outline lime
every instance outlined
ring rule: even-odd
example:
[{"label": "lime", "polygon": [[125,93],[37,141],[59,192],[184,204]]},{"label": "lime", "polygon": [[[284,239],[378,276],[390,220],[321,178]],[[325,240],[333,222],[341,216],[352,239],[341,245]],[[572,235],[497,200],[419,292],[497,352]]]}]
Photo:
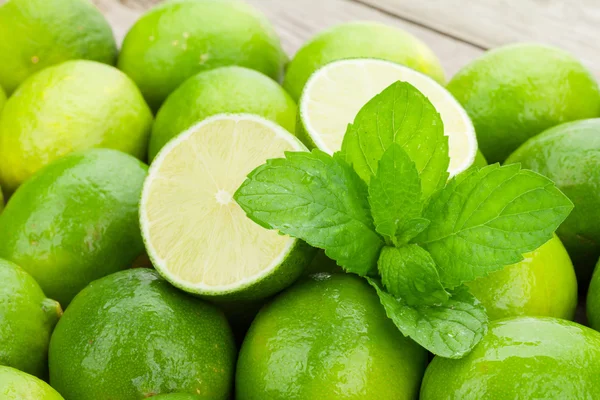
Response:
[{"label": "lime", "polygon": [[1,112],[6,102],[7,98],[6,94],[2,87],[0,85],[0,112]]},{"label": "lime", "polygon": [[220,113],[248,113],[260,115],[277,123],[289,131],[294,133],[296,120],[296,105],[286,92],[274,81],[261,73],[241,67],[232,66],[219,68],[209,71],[200,73],[187,80],[169,96],[157,114],[150,141],[149,156],[150,160],[154,159],[159,150],[171,139],[196,123],[210,116]]},{"label": "lime", "polygon": [[316,70],[333,61],[351,58],[367,57],[387,60],[404,65],[428,75],[442,84],[445,82],[445,74],[439,61],[429,47],[411,34],[397,28],[374,22],[363,21],[340,24],[320,33],[307,42],[297,53],[288,66],[284,81],[284,87],[294,99],[298,99],[308,79]]},{"label": "lime", "polygon": [[181,393],[174,393],[172,394],[167,394],[155,396],[151,396],[152,400],[199,400],[203,398],[197,395]]},{"label": "lime", "polygon": [[468,283],[472,293],[483,303],[491,320],[519,316],[544,316],[568,319],[573,319],[577,303],[577,283],[573,266],[567,252],[558,237],[554,236],[551,240],[532,252],[524,255],[524,260],[487,276]]},{"label": "lime", "polygon": [[236,375],[236,400],[360,399],[395,400],[416,398],[427,358],[425,350],[401,334],[386,315],[375,292],[365,281],[351,274],[332,274],[316,274],[307,281],[297,284],[277,297],[262,309],[250,328],[240,352]]},{"label": "lime", "polygon": [[490,163],[501,162],[522,143],[546,129],[564,122],[600,116],[600,91],[594,77],[580,62],[567,52],[556,48],[537,44],[516,44],[503,47],[490,51],[469,64],[457,73],[448,84],[448,89],[465,108],[473,121],[481,150]]},{"label": "lime", "polygon": [[39,377],[44,377],[47,373],[47,351],[51,333],[62,312],[60,305],[55,301],[47,298],[38,284],[30,275],[18,266],[8,261],[0,259],[0,319],[1,323],[0,328],[0,365],[10,366]]},{"label": "lime", "polygon": [[421,400],[442,400],[449,399],[464,400],[495,399],[509,400],[526,399],[553,399],[560,400],[595,399],[600,398],[600,385],[597,378],[600,373],[600,334],[588,328],[566,320],[544,317],[520,317],[491,323],[487,334],[471,353],[461,359],[450,359],[435,357],[426,371],[421,390]]},{"label": "lime", "polygon": [[397,81],[407,81],[428,97],[441,116],[444,126],[444,131],[449,140],[450,158],[449,172],[452,176],[463,171],[473,164],[477,150],[477,141],[473,126],[467,114],[449,92],[438,83],[424,74],[403,66],[388,61],[372,59],[351,59],[332,62],[320,69],[311,76],[304,89],[299,104],[299,122],[297,134],[309,148],[316,147],[330,154],[340,149],[348,124],[352,122],[359,111],[369,100]]},{"label": "lime", "polygon": [[167,2],[152,9],[138,20],[125,37],[118,62],[119,68],[132,77],[153,109],[157,110],[166,97],[184,81],[198,72],[229,65],[239,65],[259,71],[275,79],[280,79],[286,57],[274,29],[266,17],[253,7],[241,1],[233,0],[216,1],[212,0],[176,0]]},{"label": "lime", "polygon": [[587,301],[586,305],[588,322],[590,327],[596,330],[600,330],[600,271],[599,262],[596,266],[591,281],[587,295]]},{"label": "lime", "polygon": [[600,118],[563,124],[548,130],[526,142],[507,159],[507,163],[521,163],[524,168],[531,169],[548,177],[556,183],[557,187],[565,193],[576,206],[566,220],[559,228],[557,232],[568,251],[575,266],[581,287],[587,287],[594,265],[600,256],[600,185]]},{"label": "lime", "polygon": [[138,203],[147,167],[138,160],[118,151],[106,149],[91,149],[80,153],[73,153],[58,160],[43,169],[19,188],[10,200],[0,218],[0,256],[16,263],[32,275],[48,296],[66,306],[77,293],[93,280],[131,266],[133,262],[143,251],[143,243],[137,223]]},{"label": "lime", "polygon": [[0,398],[3,400],[65,400],[60,395],[45,382],[31,375],[13,368],[4,366],[0,366]]},{"label": "lime", "polygon": [[139,91],[128,77],[113,67],[90,61],[70,61],[47,69],[36,74],[23,83],[7,102],[0,118],[0,183],[7,193],[12,193],[17,187],[38,170],[52,161],[70,152],[95,147],[113,148],[133,155],[141,159],[145,158],[152,121],[152,116]]},{"label": "lime", "polygon": [[231,331],[223,314],[213,306],[183,293],[166,282],[154,271],[147,269],[133,269],[116,273],[93,282],[76,296],[57,325],[49,346],[50,384],[68,399],[87,400],[109,399],[114,400],[145,399],[156,394],[178,392],[197,394],[201,400],[228,400],[232,385],[236,352]]},{"label": "lime", "polygon": [[315,251],[303,242],[264,228],[250,220],[232,197],[249,173],[268,159],[282,157],[285,151],[302,151],[306,149],[292,134],[270,121],[250,114],[218,114],[197,124],[167,144],[155,158],[144,186],[140,208],[140,220],[147,251],[155,267],[169,282],[185,291],[222,300],[249,300],[266,297],[292,284],[312,258]]},{"label": "lime", "polygon": [[53,65],[69,60],[81,59],[92,60],[108,64],[114,64],[117,56],[117,49],[111,28],[100,11],[88,0],[10,0],[0,7],[0,39],[0,53],[2,57],[0,64],[0,83],[10,94],[28,77],[36,72]]}]

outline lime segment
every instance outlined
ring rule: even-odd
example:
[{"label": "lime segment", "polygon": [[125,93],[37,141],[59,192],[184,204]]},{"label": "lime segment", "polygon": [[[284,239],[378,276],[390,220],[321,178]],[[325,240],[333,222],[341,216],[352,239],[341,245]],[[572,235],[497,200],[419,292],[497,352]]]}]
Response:
[{"label": "lime segment", "polygon": [[477,143],[474,128],[467,114],[450,93],[430,77],[406,67],[388,61],[373,59],[353,59],[333,62],[318,70],[309,80],[300,99],[300,117],[299,136],[310,146],[317,147],[331,154],[340,149],[347,126],[352,122],[360,109],[372,98],[396,81],[407,81],[428,97],[440,114],[444,123],[446,135],[449,139],[450,159],[449,171],[452,176],[463,171],[473,164],[477,150]]},{"label": "lime segment", "polygon": [[[308,246],[294,239],[263,228],[251,221],[233,199],[233,195],[250,171],[268,159],[283,156],[284,151],[301,151],[306,149],[299,140],[278,125],[259,117],[247,114],[230,115],[222,114],[202,121],[167,144],[156,157],[144,187],[141,205],[141,225],[148,252],[156,268],[167,280],[186,291],[208,296],[222,296],[252,289],[252,297],[264,297],[288,285],[301,273],[304,265],[311,260],[300,255]],[[259,282],[269,287],[256,288]]]}]

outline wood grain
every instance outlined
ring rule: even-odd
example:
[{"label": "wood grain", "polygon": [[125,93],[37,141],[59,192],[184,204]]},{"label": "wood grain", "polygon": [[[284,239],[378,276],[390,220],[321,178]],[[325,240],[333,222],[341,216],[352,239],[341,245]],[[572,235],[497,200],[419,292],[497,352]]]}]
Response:
[{"label": "wood grain", "polygon": [[[449,76],[483,51],[480,49],[418,25],[390,16],[359,3],[346,0],[246,0],[263,11],[276,27],[288,54],[293,55],[304,42],[318,32],[338,23],[354,20],[369,20],[380,21],[406,30],[417,36],[431,47],[441,60]],[[113,27],[115,35],[120,42],[130,27],[143,12],[160,1],[154,0],[92,0],[106,16]]]},{"label": "wood grain", "polygon": [[424,1],[413,0],[356,0],[406,20],[415,21],[423,25],[433,27],[437,31],[484,48],[491,48],[514,42],[535,41],[555,45],[569,51],[581,59],[596,75],[600,77],[600,41],[598,37],[600,22],[600,1],[596,0],[431,0]]}]

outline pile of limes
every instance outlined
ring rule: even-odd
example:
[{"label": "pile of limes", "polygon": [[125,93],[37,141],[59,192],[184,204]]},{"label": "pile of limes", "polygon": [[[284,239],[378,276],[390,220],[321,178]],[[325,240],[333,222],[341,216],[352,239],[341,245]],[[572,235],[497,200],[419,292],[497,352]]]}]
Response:
[{"label": "pile of limes", "polygon": [[[170,0],[148,11],[132,27],[118,52],[109,23],[88,0],[9,0],[0,7],[0,400],[194,400],[238,400],[557,399],[600,399],[600,302],[600,271],[591,277],[600,254],[600,89],[594,76],[573,56],[557,48],[536,44],[516,44],[486,52],[447,81],[441,64],[427,45],[403,30],[373,22],[347,22],[315,35],[289,60],[271,23],[258,11],[240,0]],[[551,240],[515,264],[467,284],[493,320],[483,340],[464,359],[430,358],[424,349],[398,331],[385,312],[373,288],[301,240],[269,231],[249,220],[232,196],[253,168],[288,151],[305,151],[316,147],[330,154],[339,150],[348,124],[368,100],[397,80],[409,82],[427,96],[441,116],[449,143],[450,177],[488,162],[516,163],[550,177],[576,206]],[[577,302],[586,298],[590,328],[571,320],[585,321]]]}]

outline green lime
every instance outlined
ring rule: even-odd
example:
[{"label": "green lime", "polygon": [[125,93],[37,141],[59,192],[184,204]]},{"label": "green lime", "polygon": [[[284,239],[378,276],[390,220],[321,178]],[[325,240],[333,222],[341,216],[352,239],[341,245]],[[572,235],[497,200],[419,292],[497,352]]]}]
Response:
[{"label": "green lime", "polygon": [[252,301],[268,297],[293,283],[312,259],[316,250],[302,241],[263,227],[251,221],[233,198],[235,192],[253,169],[273,158],[282,157],[285,151],[306,151],[304,145],[292,134],[273,122],[253,114],[219,114],[203,120],[169,142],[154,159],[145,182],[140,204],[140,222],[146,249],[154,266],[165,279],[184,291],[220,301]]},{"label": "green lime", "polygon": [[247,334],[239,355],[236,377],[236,400],[243,400],[307,400],[322,399],[399,400],[416,398],[427,358],[425,350],[401,334],[387,316],[375,292],[365,280],[350,274],[324,274],[316,274],[307,281],[297,284],[277,297],[260,311]]},{"label": "green lime", "polygon": [[152,9],[138,20],[125,37],[117,65],[134,80],[153,109],[157,110],[170,93],[188,78],[199,72],[227,65],[238,65],[259,71],[277,80],[281,77],[284,63],[287,59],[283,51],[278,37],[273,27],[263,14],[250,5],[238,0],[177,0],[164,3]]},{"label": "green lime", "polygon": [[69,60],[82,59],[91,60],[114,65],[117,55],[117,49],[111,28],[100,11],[88,0],[10,0],[0,7],[0,44],[0,53],[2,57],[0,64],[0,84],[10,94],[28,77],[36,72],[53,65]]},{"label": "green lime", "polygon": [[421,388],[421,400],[469,400],[492,399],[512,400],[523,399],[550,399],[563,400],[596,399],[600,398],[600,385],[597,380],[600,373],[600,334],[591,329],[566,320],[544,317],[520,317],[512,319],[507,319],[491,323],[487,334],[471,353],[461,359],[451,359],[435,357],[427,369]]},{"label": "green lime", "polygon": [[490,320],[520,316],[544,316],[568,319],[573,319],[577,303],[577,283],[573,266],[568,254],[558,237],[554,236],[552,239],[533,252],[524,255],[524,260],[520,262],[469,283],[470,291],[485,305]]},{"label": "green lime", "polygon": [[154,396],[151,397],[152,400],[200,400],[203,398],[199,396],[191,394],[181,393],[174,393],[172,394],[166,394],[162,395]]},{"label": "green lime", "polygon": [[137,222],[139,197],[146,174],[146,166],[138,160],[124,153],[107,149],[92,149],[63,157],[43,169],[19,188],[10,200],[0,218],[0,256],[16,263],[32,275],[48,296],[66,306],[77,293],[93,280],[131,266],[133,262],[143,251],[143,243]]},{"label": "green lime", "polygon": [[204,400],[228,400],[232,388],[236,353],[232,333],[223,314],[214,306],[181,292],[160,277],[156,271],[145,269],[133,269],[116,273],[93,282],[76,296],[57,325],[49,346],[50,384],[68,399],[85,400],[109,399],[114,400],[145,399],[157,394],[177,392],[193,394]]},{"label": "green lime", "polygon": [[169,96],[158,112],[150,140],[149,159],[153,160],[160,149],[170,140],[196,123],[210,116],[221,113],[247,113],[256,114],[273,121],[293,133],[295,129],[296,117],[296,105],[290,97],[275,81],[256,71],[241,67],[231,66],[200,73],[188,79]]},{"label": "green lime", "polygon": [[47,373],[47,351],[51,333],[62,312],[60,305],[55,301],[47,298],[38,284],[30,275],[18,266],[8,261],[0,259],[0,344],[0,365],[10,366],[39,377],[45,377]]},{"label": "green lime", "polygon": [[597,266],[600,265],[600,261],[599,261],[594,271],[589,288],[587,295],[587,300],[586,305],[588,322],[590,327],[596,330],[600,330],[600,267]]},{"label": "green lime", "polygon": [[0,398],[3,400],[64,400],[63,397],[45,382],[33,376],[19,370],[10,367],[0,366]]},{"label": "green lime", "polygon": [[298,100],[307,81],[314,72],[330,62],[350,58],[374,58],[386,60],[401,64],[430,76],[440,83],[445,83],[445,75],[439,60],[428,46],[412,35],[400,29],[374,22],[351,22],[335,26],[318,34],[306,43],[297,53],[288,66],[283,85],[293,98]]},{"label": "green lime", "polygon": [[0,112],[1,112],[6,102],[7,98],[6,94],[2,87],[0,85]]},{"label": "green lime", "polygon": [[488,52],[459,71],[448,84],[448,89],[465,108],[472,120],[476,130],[479,146],[488,161],[492,163],[504,161],[516,148],[528,139],[551,127],[564,122],[600,116],[600,91],[593,75],[575,58],[564,50],[537,44],[516,44],[499,48]]},{"label": "green lime", "polygon": [[594,266],[600,255],[600,184],[600,118],[563,124],[548,130],[526,142],[507,159],[506,163],[521,163],[523,167],[541,173],[555,182],[558,188],[570,198],[575,207],[567,219],[556,231],[573,260],[581,287],[587,287]]},{"label": "green lime", "polygon": [[23,182],[41,168],[56,159],[70,152],[95,147],[113,148],[133,155],[141,159],[146,158],[147,144],[152,122],[152,116],[139,91],[128,77],[114,67],[90,61],[70,61],[46,69],[32,76],[9,98],[0,117],[0,183],[7,193],[12,193]]}]

